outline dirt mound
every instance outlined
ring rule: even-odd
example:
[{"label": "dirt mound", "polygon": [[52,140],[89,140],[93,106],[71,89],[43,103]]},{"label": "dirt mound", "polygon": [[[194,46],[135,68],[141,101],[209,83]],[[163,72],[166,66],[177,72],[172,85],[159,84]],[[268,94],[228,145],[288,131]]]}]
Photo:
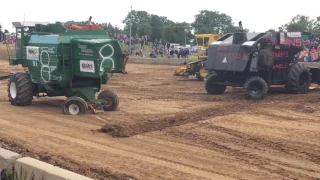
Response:
[{"label": "dirt mound", "polygon": [[304,106],[302,109],[302,112],[307,113],[314,113],[315,111],[316,110],[312,107],[308,106]]}]

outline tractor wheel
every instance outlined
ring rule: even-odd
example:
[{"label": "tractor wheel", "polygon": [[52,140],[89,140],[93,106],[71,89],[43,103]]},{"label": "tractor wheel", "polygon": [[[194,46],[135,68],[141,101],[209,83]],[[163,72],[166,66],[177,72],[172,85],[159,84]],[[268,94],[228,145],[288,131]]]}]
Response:
[{"label": "tractor wheel", "polygon": [[104,99],[104,102],[102,103],[104,111],[115,111],[117,108],[119,104],[119,99],[117,95],[112,91],[108,90],[106,90],[102,91],[98,96],[98,99]]},{"label": "tractor wheel", "polygon": [[222,94],[224,93],[226,89],[226,85],[219,84],[215,84],[217,76],[215,75],[217,74],[213,74],[209,75],[206,79],[205,84],[205,88],[208,94],[215,95]]},{"label": "tractor wheel", "polygon": [[199,81],[204,81],[204,77],[203,77],[198,73],[197,72],[196,77]]},{"label": "tractor wheel", "polygon": [[204,78],[208,75],[208,71],[204,68],[206,67],[200,67],[199,71],[196,75],[196,78],[200,81],[204,81]]},{"label": "tractor wheel", "polygon": [[311,84],[311,75],[308,68],[302,64],[295,63],[290,69],[287,77],[286,86],[287,90],[292,93],[299,94],[304,94],[308,91]]},{"label": "tractor wheel", "polygon": [[264,79],[260,77],[256,76],[254,77],[252,77],[247,80],[244,85],[245,93],[245,94],[249,99],[258,100],[263,99],[266,95],[268,91],[268,85]]},{"label": "tractor wheel", "polygon": [[72,96],[65,100],[63,104],[63,113],[65,114],[72,115],[85,114],[88,109],[88,105],[85,100],[81,98],[76,96]]},{"label": "tractor wheel", "polygon": [[8,91],[9,103],[10,101],[12,105],[17,106],[27,106],[32,104],[33,96],[33,86],[30,77],[28,73],[18,72],[17,72],[10,77],[8,85]]}]

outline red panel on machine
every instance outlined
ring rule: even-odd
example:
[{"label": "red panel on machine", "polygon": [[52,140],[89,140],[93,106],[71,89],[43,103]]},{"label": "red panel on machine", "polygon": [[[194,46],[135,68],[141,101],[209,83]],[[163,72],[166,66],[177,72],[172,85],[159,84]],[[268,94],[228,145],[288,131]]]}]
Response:
[{"label": "red panel on machine", "polygon": [[68,29],[75,30],[102,30],[102,28],[96,25],[76,25],[70,24],[72,25],[68,24],[63,25]]}]

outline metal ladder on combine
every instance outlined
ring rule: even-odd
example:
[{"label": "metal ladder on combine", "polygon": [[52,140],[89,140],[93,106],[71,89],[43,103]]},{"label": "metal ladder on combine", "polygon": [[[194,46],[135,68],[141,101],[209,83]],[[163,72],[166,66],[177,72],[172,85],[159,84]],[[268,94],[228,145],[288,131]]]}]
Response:
[{"label": "metal ladder on combine", "polygon": [[[73,78],[73,63],[71,62],[72,60],[72,48],[70,43],[63,43],[62,46],[62,64],[63,72],[64,74],[69,73],[71,73]],[[72,79],[71,77],[69,84],[70,82],[70,87],[72,87]]]},{"label": "metal ladder on combine", "polygon": [[9,61],[11,60],[15,60],[16,58],[16,44],[15,43],[11,44],[6,43],[8,44],[6,44],[7,50]]},{"label": "metal ladder on combine", "polygon": [[62,46],[62,64],[64,67],[69,66],[71,59],[71,44],[67,44],[63,43]]}]

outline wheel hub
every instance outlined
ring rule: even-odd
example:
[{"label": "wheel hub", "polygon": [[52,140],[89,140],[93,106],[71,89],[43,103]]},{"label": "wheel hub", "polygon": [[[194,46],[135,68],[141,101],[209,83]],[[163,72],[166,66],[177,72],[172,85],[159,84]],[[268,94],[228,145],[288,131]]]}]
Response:
[{"label": "wheel hub", "polygon": [[251,85],[250,89],[253,94],[258,94],[259,92],[260,90],[261,92],[262,88],[260,84],[256,83],[255,83]]},{"label": "wheel hub", "polygon": [[71,104],[68,109],[69,109],[70,114],[73,115],[77,115],[80,111],[80,110],[79,106],[75,104]]},{"label": "wheel hub", "polygon": [[109,106],[113,103],[112,102],[110,98],[105,98],[104,105]]},{"label": "wheel hub", "polygon": [[12,98],[16,98],[17,94],[17,87],[15,83],[16,82],[11,82],[10,87],[10,94]]},{"label": "wheel hub", "polygon": [[200,71],[200,76],[205,77],[208,75],[208,71],[204,68],[201,68]]},{"label": "wheel hub", "polygon": [[257,94],[258,92],[258,88],[253,88],[252,91],[253,94]]}]

